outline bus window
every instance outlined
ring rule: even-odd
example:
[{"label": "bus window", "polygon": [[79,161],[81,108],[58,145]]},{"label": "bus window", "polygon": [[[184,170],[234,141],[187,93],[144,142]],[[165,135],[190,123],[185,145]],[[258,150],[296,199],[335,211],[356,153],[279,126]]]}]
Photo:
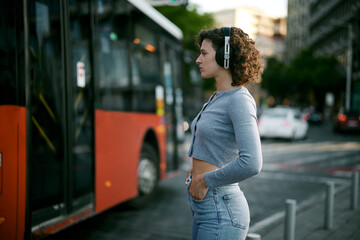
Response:
[{"label": "bus window", "polygon": [[[154,87],[161,83],[160,72],[160,68],[159,49],[156,36],[156,31],[151,31],[141,23],[137,22],[134,27],[134,37],[133,41],[134,51],[132,55],[132,75],[134,91],[133,101],[133,110],[141,112],[155,112],[155,94]],[[141,18],[136,17],[135,20],[141,21]]]},{"label": "bus window", "polygon": [[127,42],[126,38],[127,34],[127,25],[128,21],[126,13],[126,6],[124,1],[117,1],[116,3],[108,0],[98,0],[96,6],[97,8],[95,16],[96,21],[95,32],[97,33],[95,41],[97,47],[95,51],[95,64],[98,68],[98,85],[99,89],[98,96],[98,104],[100,108],[107,110],[120,110],[125,111],[130,110],[131,105],[130,100],[130,95],[129,72]]},{"label": "bus window", "polygon": [[135,24],[135,34],[133,42],[134,44],[133,62],[135,64],[133,67],[133,83],[135,86],[142,85],[150,84],[153,86],[160,83],[159,64],[159,60],[158,47],[156,43],[155,33],[150,31],[140,24]]},{"label": "bus window", "polygon": [[6,1],[4,6],[1,7],[0,12],[1,17],[0,26],[0,78],[0,105],[11,104],[15,105],[17,103],[16,98],[16,87],[17,83],[16,74],[16,45],[15,16],[13,11],[14,7],[14,3],[10,1]]},{"label": "bus window", "polygon": [[182,73],[181,62],[180,62],[182,58],[179,50],[175,49],[174,51],[174,55],[173,59],[174,63],[174,77],[175,101],[175,108],[176,130],[176,137],[179,142],[183,142],[185,137],[184,132],[184,128],[183,121],[184,123],[183,112],[183,98],[182,83],[181,78],[182,80],[181,71]]},{"label": "bus window", "polygon": [[167,168],[169,172],[175,169],[176,155],[175,156],[176,151],[175,147],[176,141],[175,134],[175,130],[174,99],[175,101],[174,94],[174,68],[175,68],[173,59],[172,50],[168,44],[165,44],[165,40],[163,49],[162,55],[163,53],[163,74],[165,90],[165,115],[166,129],[167,159]]}]

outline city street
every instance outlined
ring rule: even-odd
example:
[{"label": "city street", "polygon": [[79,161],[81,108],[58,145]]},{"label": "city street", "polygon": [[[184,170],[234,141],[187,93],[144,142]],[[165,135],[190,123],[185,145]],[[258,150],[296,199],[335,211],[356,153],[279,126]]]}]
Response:
[{"label": "city street", "polygon": [[[321,125],[311,125],[307,139],[293,142],[280,140],[266,139],[262,140],[264,162],[264,166],[261,174],[257,176],[240,183],[240,186],[248,200],[251,213],[251,231],[264,234],[269,226],[279,220],[280,213],[284,211],[284,204],[286,199],[295,199],[299,209],[304,208],[317,201],[324,196],[326,182],[331,181],[335,182],[335,192],[350,186],[349,178],[354,170],[360,172],[360,134],[338,134],[332,132],[330,124],[325,123]],[[80,223],[48,238],[52,240],[64,239],[68,240],[77,239],[99,239],[103,240],[110,239],[191,239],[191,214],[187,207],[186,195],[184,181],[186,169],[190,166],[190,162],[187,158],[183,167],[184,173],[160,183],[157,195],[144,209],[135,210],[123,204],[88,220]]]}]

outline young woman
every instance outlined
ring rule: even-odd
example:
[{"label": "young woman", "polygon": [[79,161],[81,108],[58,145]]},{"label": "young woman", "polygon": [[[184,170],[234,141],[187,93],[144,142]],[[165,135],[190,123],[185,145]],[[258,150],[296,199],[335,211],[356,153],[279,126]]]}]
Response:
[{"label": "young woman", "polygon": [[193,217],[192,240],[212,240],[245,239],[248,231],[250,220],[249,208],[243,193],[239,188],[238,183],[260,172],[262,165],[262,156],[260,139],[257,127],[256,104],[253,98],[244,86],[249,83],[253,83],[260,77],[263,68],[260,54],[255,48],[253,40],[239,28],[233,27],[208,30],[200,32],[197,39],[200,47],[200,54],[196,61],[198,65],[203,78],[215,78],[217,89],[203,107],[192,123],[192,141],[188,155],[193,158],[192,167],[188,172],[186,182],[188,189],[188,198]]}]

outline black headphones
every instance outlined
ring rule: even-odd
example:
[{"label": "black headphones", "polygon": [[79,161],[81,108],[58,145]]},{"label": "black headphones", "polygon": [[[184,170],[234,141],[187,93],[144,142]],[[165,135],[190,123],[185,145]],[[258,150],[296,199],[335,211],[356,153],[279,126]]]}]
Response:
[{"label": "black headphones", "polygon": [[220,66],[226,68],[224,69],[228,69],[229,68],[230,58],[230,40],[231,28],[229,27],[223,27],[222,30],[223,30],[224,38],[224,42],[225,42],[223,47],[221,47],[217,50],[215,58],[216,58],[216,61]]}]

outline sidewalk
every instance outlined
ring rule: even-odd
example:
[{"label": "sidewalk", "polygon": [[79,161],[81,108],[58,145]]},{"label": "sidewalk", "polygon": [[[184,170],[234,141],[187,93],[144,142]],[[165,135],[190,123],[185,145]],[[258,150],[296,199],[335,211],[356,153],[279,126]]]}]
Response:
[{"label": "sidewalk", "polygon": [[[348,185],[347,187],[338,191],[335,195],[334,200],[333,227],[329,230],[324,229],[325,200],[324,198],[313,201],[313,203],[301,209],[297,209],[295,227],[295,240],[360,240],[360,208],[359,203],[356,210],[350,210],[350,188]],[[261,236],[261,240],[284,240],[284,212],[277,214],[280,216],[274,217],[279,220],[261,227],[250,228],[250,232],[260,234]]]}]

